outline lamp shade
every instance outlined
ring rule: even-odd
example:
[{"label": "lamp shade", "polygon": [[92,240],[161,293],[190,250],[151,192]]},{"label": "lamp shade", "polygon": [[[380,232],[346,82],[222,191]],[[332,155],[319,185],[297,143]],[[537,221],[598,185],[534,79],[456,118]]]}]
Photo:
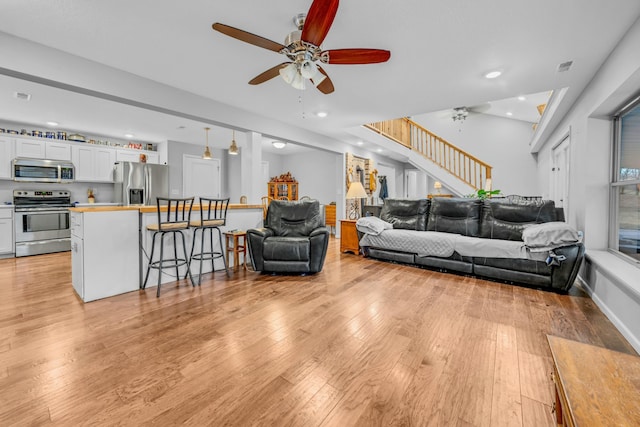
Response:
[{"label": "lamp shade", "polygon": [[357,199],[366,198],[367,194],[363,186],[359,181],[356,181],[352,183],[351,184],[346,195],[346,199]]},{"label": "lamp shade", "polygon": [[436,189],[441,189],[442,187],[442,186],[441,182],[437,181],[435,181],[433,186],[435,190]]}]

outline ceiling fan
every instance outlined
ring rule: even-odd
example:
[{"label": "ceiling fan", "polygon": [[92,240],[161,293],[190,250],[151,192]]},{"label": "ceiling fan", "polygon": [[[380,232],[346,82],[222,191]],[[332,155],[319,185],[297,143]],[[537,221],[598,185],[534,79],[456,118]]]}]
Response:
[{"label": "ceiling fan", "polygon": [[290,33],[285,40],[285,44],[281,44],[239,29],[220,23],[214,23],[211,28],[226,35],[256,46],[285,55],[289,60],[267,70],[250,80],[249,84],[255,85],[263,83],[279,75],[296,89],[304,90],[307,79],[325,95],[334,92],[334,86],[324,69],[317,62],[328,64],[366,64],[386,62],[390,57],[390,52],[386,50],[353,48],[347,49],[321,50],[320,46],[324,40],[332,24],[338,8],[339,0],[314,0],[307,14],[300,14],[293,18],[298,30]]}]

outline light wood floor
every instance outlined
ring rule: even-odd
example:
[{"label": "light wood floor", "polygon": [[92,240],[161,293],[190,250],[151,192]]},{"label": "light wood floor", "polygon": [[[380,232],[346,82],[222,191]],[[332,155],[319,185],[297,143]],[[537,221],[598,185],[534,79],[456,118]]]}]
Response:
[{"label": "light wood floor", "polygon": [[69,253],[0,260],[0,425],[192,425],[397,426],[432,425],[473,426],[552,426],[552,384],[550,379],[551,361],[545,333],[633,353],[632,348],[582,291],[575,287],[569,296],[371,260],[338,252],[338,241],[332,240],[323,272],[313,276],[272,276],[240,271],[229,279],[221,272],[205,276],[201,288],[193,288],[185,282],[164,286],[159,300],[154,288],[84,304],[75,295],[71,285]]}]

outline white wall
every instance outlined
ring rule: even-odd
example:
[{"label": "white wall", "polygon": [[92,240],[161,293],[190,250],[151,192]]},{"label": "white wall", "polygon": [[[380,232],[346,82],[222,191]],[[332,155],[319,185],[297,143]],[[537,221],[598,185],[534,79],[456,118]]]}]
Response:
[{"label": "white wall", "polygon": [[342,165],[343,156],[340,154],[327,152],[319,150],[315,151],[283,156],[282,163],[283,172],[289,171],[295,177],[298,182],[299,196],[301,197],[305,195],[318,200],[322,204],[328,204],[332,202],[336,202],[340,196],[337,191],[338,182],[342,182],[340,177],[335,175],[336,164]]},{"label": "white wall", "polygon": [[[170,197],[186,197],[183,194],[183,154],[198,156],[202,156],[204,148],[202,145],[171,141],[168,146],[169,184],[170,186],[169,191]],[[220,160],[221,176],[221,197],[229,197],[229,191],[227,173],[229,169],[227,161],[227,150],[215,149],[211,149],[212,156]],[[237,203],[239,200],[232,200],[231,203]]]},{"label": "white wall", "polygon": [[550,169],[553,147],[569,133],[571,141],[569,184],[569,213],[567,221],[584,232],[584,240],[587,251],[587,258],[580,273],[580,277],[588,293],[607,316],[636,349],[640,352],[640,284],[637,279],[640,275],[638,267],[606,251],[608,246],[609,208],[609,187],[612,165],[612,129],[609,117],[640,91],[640,19],[633,26],[613,51],[568,113],[538,153],[538,164],[537,179],[539,187],[548,195],[552,177]]},{"label": "white wall", "polygon": [[532,125],[527,122],[503,118],[485,114],[477,114],[471,113],[463,123],[453,121],[449,115],[438,112],[411,117],[414,121],[437,135],[492,166],[492,181],[494,189],[500,189],[503,194],[516,194],[526,196],[533,196],[540,195],[540,189],[536,180],[537,166],[535,157],[530,153],[528,144],[533,134]]}]

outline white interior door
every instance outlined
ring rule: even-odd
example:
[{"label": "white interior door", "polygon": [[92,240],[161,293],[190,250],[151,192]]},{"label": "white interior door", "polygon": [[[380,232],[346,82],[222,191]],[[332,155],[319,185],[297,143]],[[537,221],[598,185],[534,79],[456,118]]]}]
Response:
[{"label": "white interior door", "polygon": [[405,197],[409,199],[413,199],[418,198],[418,175],[416,170],[405,170]]},{"label": "white interior door", "polygon": [[567,208],[568,208],[569,186],[570,146],[570,139],[568,135],[565,139],[552,150],[552,180],[551,180],[553,199],[557,207],[563,207],[565,211],[565,217],[568,217]]},{"label": "white interior door", "polygon": [[203,196],[201,197],[219,198],[221,187],[220,161],[216,159],[205,160],[197,156],[183,155],[183,193],[184,197],[189,197],[194,196],[197,204],[198,197]]}]

